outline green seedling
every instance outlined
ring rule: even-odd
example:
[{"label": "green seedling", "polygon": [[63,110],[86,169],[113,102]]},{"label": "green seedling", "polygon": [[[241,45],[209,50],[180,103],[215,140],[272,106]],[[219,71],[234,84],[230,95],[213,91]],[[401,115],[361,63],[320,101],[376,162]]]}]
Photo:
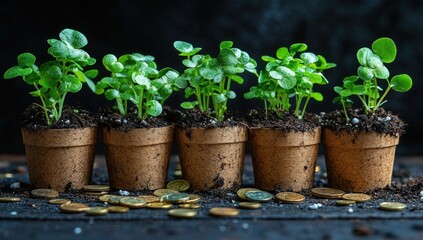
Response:
[{"label": "green seedling", "polygon": [[227,100],[236,98],[236,93],[231,90],[232,82],[243,84],[244,79],[239,75],[245,71],[253,73],[257,75],[256,68],[257,64],[255,60],[249,57],[249,54],[237,48],[233,48],[233,42],[229,41],[223,41],[220,45],[220,51],[216,58],[213,58],[209,55],[196,54],[202,50],[201,48],[194,48],[192,44],[177,40],[174,44],[175,49],[179,51],[181,56],[186,57],[182,62],[186,69],[180,78],[187,81],[188,85],[185,89],[185,98],[187,99],[191,96],[195,96],[196,101],[187,101],[182,103],[181,107],[185,109],[191,109],[198,106],[200,110],[210,116],[214,113],[218,122],[222,121],[227,110]]},{"label": "green seedling", "polygon": [[[282,47],[277,50],[276,57],[266,56],[262,56],[262,60],[266,62],[266,68],[260,72],[258,79],[258,85],[250,88],[250,91],[244,94],[245,99],[259,99],[263,101],[266,115],[267,116],[269,110],[276,112],[279,117],[291,109],[291,99],[294,99],[294,114],[301,120],[303,116],[310,100],[323,101],[323,95],[313,89],[315,84],[322,85],[328,84],[328,81],[323,74],[324,70],[337,66],[333,63],[328,63],[323,56],[309,52],[305,52],[309,46],[303,43],[297,43],[290,46],[290,48]],[[301,53],[299,57],[296,57],[297,53]]]},{"label": "green seedling", "polygon": [[[349,98],[352,96],[356,96],[361,102],[366,113],[373,112],[377,110],[382,105],[387,102],[386,97],[389,91],[392,89],[398,92],[406,92],[412,88],[412,80],[410,76],[406,74],[400,74],[390,78],[390,72],[384,64],[393,62],[396,58],[397,50],[396,46],[393,40],[386,37],[382,37],[373,42],[372,49],[365,47],[358,50],[357,54],[357,58],[360,65],[357,72],[358,76],[355,75],[344,78],[342,86],[337,86],[334,88],[335,92],[339,94],[333,101],[342,105],[346,119],[350,120],[347,113],[346,108],[352,105],[353,101]],[[381,86],[382,82],[386,84],[386,88],[384,91]]]},{"label": "green seedling", "polygon": [[157,69],[157,65],[154,61],[154,57],[137,53],[121,55],[118,59],[114,54],[109,54],[104,57],[102,62],[106,69],[111,72],[111,76],[104,78],[96,84],[95,91],[98,94],[104,94],[107,100],[114,100],[119,113],[124,116],[128,114],[128,103],[130,102],[136,106],[138,118],[145,120],[148,116],[155,117],[162,113],[162,106],[174,90],[178,90],[186,87],[186,83],[183,79],[179,78],[179,73],[173,69],[167,68],[160,70]]},{"label": "green seedling", "polygon": [[82,89],[83,83],[87,83],[91,87],[95,86],[91,79],[98,75],[98,70],[92,70],[84,71],[84,67],[94,65],[96,60],[90,57],[88,53],[81,49],[86,46],[88,42],[85,36],[81,33],[75,30],[69,29],[65,29],[59,33],[60,40],[56,39],[48,39],[49,46],[48,53],[55,58],[39,66],[35,65],[36,57],[30,53],[22,53],[17,57],[18,65],[10,68],[4,74],[5,79],[20,77],[28,84],[34,86],[35,90],[29,93],[34,97],[40,98],[47,124],[51,125],[53,121],[58,121],[61,117],[65,99],[68,93],[77,93]]}]

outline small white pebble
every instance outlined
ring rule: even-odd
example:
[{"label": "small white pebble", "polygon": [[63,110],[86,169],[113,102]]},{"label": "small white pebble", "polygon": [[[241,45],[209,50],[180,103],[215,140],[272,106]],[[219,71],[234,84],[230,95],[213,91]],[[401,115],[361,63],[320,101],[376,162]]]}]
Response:
[{"label": "small white pebble", "polygon": [[422,197],[420,199],[423,203],[423,197]]},{"label": "small white pebble", "polygon": [[11,184],[10,187],[12,189],[20,189],[20,182],[15,182]]},{"label": "small white pebble", "polygon": [[17,214],[17,212],[15,211],[13,211],[11,212],[10,213],[11,216],[16,216]]},{"label": "small white pebble", "polygon": [[353,124],[357,124],[361,121],[357,118],[353,118],[352,121]]},{"label": "small white pebble", "polygon": [[243,223],[242,226],[243,229],[245,230],[249,229],[249,224],[247,223]]},{"label": "small white pebble", "polygon": [[423,197],[423,191],[421,191],[419,195],[421,197]]},{"label": "small white pebble", "polygon": [[232,193],[226,193],[227,196],[236,196],[236,194]]},{"label": "small white pebble", "polygon": [[351,208],[349,208],[346,210],[350,213],[353,213],[355,211]]},{"label": "small white pebble", "polygon": [[74,233],[77,234],[81,234],[82,233],[82,229],[80,227],[76,227],[75,229],[74,227]]},{"label": "small white pebble", "polygon": [[392,118],[388,116],[385,118],[386,121],[390,121],[391,119]]},{"label": "small white pebble", "polygon": [[130,194],[128,191],[124,190],[119,190],[119,194],[122,196],[129,196]]},{"label": "small white pebble", "polygon": [[233,204],[236,204],[236,201],[235,200],[231,200],[232,205]]},{"label": "small white pebble", "polygon": [[315,210],[322,207],[323,205],[320,203],[315,204],[317,203],[310,205],[309,204],[308,208],[311,209]]}]

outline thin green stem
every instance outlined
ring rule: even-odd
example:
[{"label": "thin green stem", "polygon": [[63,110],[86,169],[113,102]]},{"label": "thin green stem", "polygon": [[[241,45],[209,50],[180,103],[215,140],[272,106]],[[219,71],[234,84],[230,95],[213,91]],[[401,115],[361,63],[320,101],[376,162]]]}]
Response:
[{"label": "thin green stem", "polygon": [[391,86],[388,81],[388,86],[387,88],[379,100],[376,105],[375,110],[382,104],[383,100],[386,96],[390,90],[391,88]]},{"label": "thin green stem", "polygon": [[308,96],[304,105],[303,108],[301,115],[301,119],[302,119],[305,113],[307,105],[308,105],[310,98],[310,96]]},{"label": "thin green stem", "polygon": [[60,99],[59,102],[59,110],[57,118],[57,120],[61,118],[63,110],[63,109],[65,98],[67,94],[67,93],[66,91]]},{"label": "thin green stem", "polygon": [[346,108],[345,103],[342,99],[341,101],[343,107],[344,113],[344,114],[346,118],[347,122],[351,121],[350,120],[348,116]]},{"label": "thin green stem", "polygon": [[141,88],[140,91],[138,106],[138,118],[143,119],[143,108],[142,110],[143,105],[143,101],[144,95],[143,97],[144,92],[144,88]]},{"label": "thin green stem", "polygon": [[36,90],[40,92],[40,96],[39,96],[42,103],[42,105],[45,117],[46,117],[47,124],[50,125],[51,125],[51,120],[48,114],[47,107],[45,103],[45,101],[42,95],[40,90],[36,84],[35,83],[33,84]]}]

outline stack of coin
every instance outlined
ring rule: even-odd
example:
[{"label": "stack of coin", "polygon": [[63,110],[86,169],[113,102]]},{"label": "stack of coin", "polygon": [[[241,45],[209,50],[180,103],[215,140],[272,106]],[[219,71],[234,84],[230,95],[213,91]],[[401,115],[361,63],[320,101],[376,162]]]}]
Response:
[{"label": "stack of coin", "polygon": [[141,208],[145,207],[147,203],[144,199],[137,197],[122,197],[121,199],[120,197],[119,203],[121,206],[125,206],[131,208]]},{"label": "stack of coin", "polygon": [[276,200],[283,203],[289,203],[291,204],[300,203],[304,202],[305,198],[302,194],[297,193],[293,192],[281,192],[276,194]]},{"label": "stack of coin", "polygon": [[246,198],[246,193],[252,191],[260,191],[259,189],[253,188],[242,188],[237,191],[237,195],[240,200],[248,201],[247,196]]},{"label": "stack of coin", "polygon": [[83,189],[86,195],[93,196],[100,196],[108,194],[108,192],[110,189],[111,188],[107,185],[87,185],[83,187]]}]

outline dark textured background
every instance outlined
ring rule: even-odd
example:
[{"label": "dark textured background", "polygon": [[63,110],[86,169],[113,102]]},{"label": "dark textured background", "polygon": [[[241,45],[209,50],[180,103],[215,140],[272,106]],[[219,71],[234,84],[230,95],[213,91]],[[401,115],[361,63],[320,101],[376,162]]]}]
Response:
[{"label": "dark textured background", "polygon": [[[159,67],[170,66],[182,71],[180,60],[172,45],[174,40],[184,40],[203,48],[203,52],[215,54],[221,40],[233,40],[236,46],[246,51],[259,62],[259,68],[264,67],[260,60],[261,55],[274,55],[274,51],[281,46],[288,46],[295,42],[306,42],[309,46],[309,50],[323,55],[330,61],[338,64],[337,68],[327,71],[326,75],[331,83],[321,88],[326,97],[323,103],[311,103],[307,111],[313,112],[330,111],[336,108],[330,101],[335,96],[332,89],[347,75],[355,74],[358,65],[355,55],[359,47],[368,46],[378,37],[389,36],[395,40],[399,52],[396,61],[388,66],[391,74],[408,73],[413,77],[414,85],[411,91],[406,94],[391,93],[388,102],[384,107],[396,113],[409,124],[408,131],[402,138],[397,152],[402,155],[423,154],[423,125],[420,120],[423,84],[420,78],[423,72],[423,1],[415,0],[406,1],[372,0],[339,1],[331,0],[318,1],[314,0],[294,1],[265,0],[227,1],[220,0],[208,1],[139,1],[131,0],[109,1],[24,1],[4,0],[0,7],[1,45],[0,66],[1,75],[9,67],[16,64],[16,56],[22,52],[32,52],[38,57],[38,63],[48,60],[46,39],[57,38],[60,31],[66,27],[77,29],[87,36],[89,43],[85,49],[95,58],[99,60],[107,53],[121,54],[133,52],[154,55]],[[0,115],[0,153],[23,153],[19,129],[20,113],[34,100],[26,94],[33,89],[20,79],[8,80],[0,80]],[[102,105],[111,105],[101,96],[97,96],[86,90],[68,97],[67,102],[71,104],[78,103],[90,110],[95,111]],[[245,113],[249,108],[261,106],[259,102],[243,100],[242,94],[257,81],[250,74],[244,86],[236,86],[237,99],[229,104],[231,109]],[[183,94],[178,92],[168,104],[177,108]],[[97,68],[102,69],[102,65],[98,61]],[[105,76],[103,69],[100,76]]]}]

